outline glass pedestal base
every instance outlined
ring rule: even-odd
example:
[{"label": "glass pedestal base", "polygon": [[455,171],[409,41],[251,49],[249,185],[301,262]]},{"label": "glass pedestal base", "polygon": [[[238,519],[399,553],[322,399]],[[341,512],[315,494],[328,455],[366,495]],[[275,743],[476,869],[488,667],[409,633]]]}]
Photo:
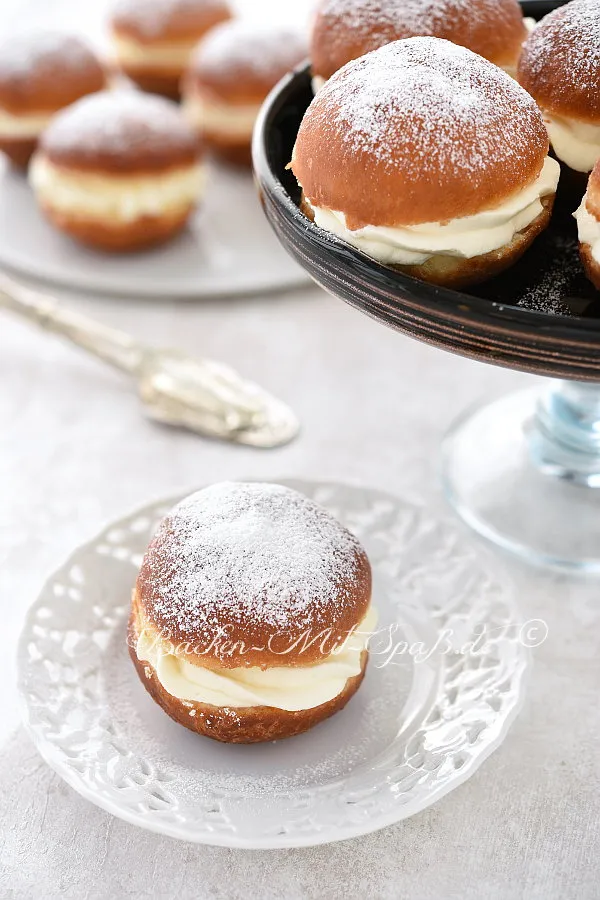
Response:
[{"label": "glass pedestal base", "polygon": [[466,523],[487,539],[529,562],[582,573],[600,574],[600,387],[562,382],[545,391],[537,389],[512,394],[468,412],[454,424],[442,444],[442,476],[444,489],[451,504]]}]

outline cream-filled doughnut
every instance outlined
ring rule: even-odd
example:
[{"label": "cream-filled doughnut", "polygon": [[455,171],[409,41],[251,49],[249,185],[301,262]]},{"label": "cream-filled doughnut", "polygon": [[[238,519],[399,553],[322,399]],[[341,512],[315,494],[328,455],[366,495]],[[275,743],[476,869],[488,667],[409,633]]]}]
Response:
[{"label": "cream-filled doughnut", "polygon": [[518,69],[518,80],[534,98],[542,110],[552,148],[557,158],[572,171],[586,175],[591,171],[600,155],[600,0],[573,0],[543,18],[525,42]]},{"label": "cream-filled doughnut", "polygon": [[541,115],[533,99],[505,72],[469,50],[438,38],[418,37],[394,42],[346,65],[328,81],[309,106],[298,133],[290,165],[303,191],[303,209],[317,224],[382,263],[441,286],[460,287],[482,281],[510,266],[548,224],[559,175],[559,164],[548,156],[548,139]]},{"label": "cream-filled doughnut", "polygon": [[233,16],[227,0],[117,0],[110,21],[110,31],[115,59],[121,70],[144,90],[178,99],[180,80],[188,64],[194,46],[210,29]]},{"label": "cream-filled doughnut", "polygon": [[395,40],[419,36],[428,36],[442,38],[467,47],[514,75],[522,44],[527,35],[527,29],[519,3],[515,0],[321,0],[314,16],[310,44],[310,53],[315,90],[346,63]]},{"label": "cream-filled doughnut", "polygon": [[183,118],[177,106],[168,100],[134,90],[93,93],[58,114],[43,134],[30,168],[30,181],[41,209],[52,223],[70,236],[95,248],[112,251],[132,251],[149,247],[169,239],[183,228],[202,195],[204,176],[198,140]]},{"label": "cream-filled doughnut", "polygon": [[194,494],[177,505],[160,524],[143,560],[134,591],[129,628],[129,652],[141,680],[152,697],[175,721],[196,732],[224,742],[248,743],[272,740],[300,734],[344,707],[363,680],[368,656],[368,641],[377,623],[371,600],[371,569],[360,542],[324,509],[296,491],[279,485],[254,483],[221,483]]},{"label": "cream-filled doughnut", "polygon": [[600,159],[595,165],[589,178],[587,189],[580,206],[574,215],[577,221],[579,241],[580,256],[587,276],[597,289],[600,290]]},{"label": "cream-filled doughnut", "polygon": [[55,113],[85,95],[102,90],[107,85],[107,74],[94,53],[83,40],[72,34],[36,29],[31,31],[8,35],[0,43],[0,149],[17,165],[25,167],[35,149],[39,136]]},{"label": "cream-filled doughnut", "polygon": [[301,62],[308,55],[306,42],[300,33],[286,28],[267,28],[243,21],[233,21],[222,24],[214,29],[198,44],[183,82],[183,109],[187,119],[214,151],[233,162],[249,165],[253,127],[263,102],[271,90],[283,76]]}]

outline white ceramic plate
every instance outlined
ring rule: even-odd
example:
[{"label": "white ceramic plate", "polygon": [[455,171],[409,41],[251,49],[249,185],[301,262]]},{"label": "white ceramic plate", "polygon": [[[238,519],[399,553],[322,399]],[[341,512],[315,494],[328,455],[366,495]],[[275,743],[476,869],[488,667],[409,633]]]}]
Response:
[{"label": "white ceramic plate", "polygon": [[[47,583],[29,615],[19,646],[19,682],[26,725],[44,759],[78,792],[111,813],[144,828],[189,841],[235,847],[269,848],[314,845],[364,834],[418,813],[467,779],[503,739],[519,708],[528,654],[520,639],[519,618],[510,590],[496,576],[488,558],[456,526],[381,492],[340,485],[285,481],[325,505],[361,538],[371,559],[374,573],[374,600],[380,615],[380,634],[372,641],[369,668],[363,685],[344,710],[304,735],[267,745],[226,746],[194,734],[174,723],[155,705],[138,680],[127,653],[125,635],[129,596],[143,552],[157,521],[178,498],[153,505],[110,526],[101,536],[79,550]],[[466,645],[482,625],[488,636],[467,651]],[[452,628],[452,651],[439,637]]]},{"label": "white ceramic plate", "polygon": [[250,173],[210,163],[207,196],[188,229],[173,241],[152,251],[128,255],[98,253],[78,245],[49,225],[41,214],[24,176],[8,165],[0,169],[0,266],[17,274],[52,285],[96,293],[144,298],[181,299],[206,298],[285,290],[308,283],[308,276],[282,249],[266,221]]}]

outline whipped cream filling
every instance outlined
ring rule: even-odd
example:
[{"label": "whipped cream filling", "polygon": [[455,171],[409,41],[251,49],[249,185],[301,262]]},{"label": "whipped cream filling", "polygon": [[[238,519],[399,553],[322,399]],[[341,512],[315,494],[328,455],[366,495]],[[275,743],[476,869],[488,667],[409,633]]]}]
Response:
[{"label": "whipped cream filling", "polygon": [[114,176],[76,171],[66,171],[62,168],[54,165],[39,152],[33,158],[29,172],[30,182],[39,202],[56,210],[76,216],[127,223],[146,216],[155,216],[187,209],[201,198],[205,184],[205,172],[202,164],[196,164],[162,174],[133,176]]},{"label": "whipped cream filling", "polygon": [[577,210],[573,215],[577,221],[579,241],[590,246],[592,256],[595,261],[600,264],[600,223],[589,211],[586,206],[587,200],[587,192]]},{"label": "whipped cream filling", "polygon": [[537,218],[543,209],[541,198],[555,192],[560,173],[560,165],[548,156],[537,179],[526,188],[515,194],[499,206],[474,215],[454,219],[446,223],[432,222],[406,226],[390,227],[368,225],[354,231],[347,227],[344,213],[311,205],[316,225],[334,234],[383,264],[392,265],[420,265],[433,256],[448,256],[468,259],[491,252],[509,244],[517,233],[523,230]]},{"label": "whipped cream filling", "polygon": [[185,97],[182,109],[186,119],[191,126],[197,130],[221,135],[225,137],[242,141],[251,139],[255,122],[260,111],[261,104],[229,104],[210,101],[200,95],[192,93]]},{"label": "whipped cream filling", "polygon": [[37,138],[40,133],[44,130],[52,117],[52,112],[18,115],[7,111],[6,109],[0,108],[0,138],[19,139]]},{"label": "whipped cream filling", "polygon": [[120,64],[133,69],[149,67],[175,74],[184,70],[187,65],[195,45],[195,41],[157,41],[150,43],[144,43],[136,41],[134,39],[113,33],[112,37],[114,53]]},{"label": "whipped cream filling", "polygon": [[332,700],[342,692],[348,679],[358,675],[361,670],[361,655],[377,624],[377,614],[371,605],[364,619],[338,649],[324,658],[322,662],[305,666],[278,666],[265,669],[258,667],[245,667],[208,669],[184,660],[165,649],[143,631],[138,638],[136,649],[137,658],[152,665],[162,686],[173,696],[181,700],[208,704],[221,707],[240,707],[267,706],[289,711],[311,709]]},{"label": "whipped cream filling", "polygon": [[590,173],[600,155],[600,123],[592,124],[566,117],[561,117],[545,112],[544,119],[552,147],[557,157],[572,169],[579,172]]}]

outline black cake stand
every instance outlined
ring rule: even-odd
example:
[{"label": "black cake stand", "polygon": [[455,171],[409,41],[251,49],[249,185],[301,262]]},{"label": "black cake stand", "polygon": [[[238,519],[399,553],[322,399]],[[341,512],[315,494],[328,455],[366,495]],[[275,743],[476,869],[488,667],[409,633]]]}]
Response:
[{"label": "black cake stand", "polygon": [[[553,378],[545,389],[520,392],[467,412],[452,428],[442,445],[442,478],[447,497],[463,519],[488,539],[530,561],[572,570],[600,573],[600,297],[584,276],[578,256],[576,226],[572,216],[578,199],[560,198],[550,227],[510,271],[466,293],[431,286],[381,265],[309,221],[299,209],[300,191],[292,173],[287,168],[301,119],[313,96],[309,68],[305,67],[285,78],[268,98],[255,131],[253,156],[256,178],[267,218],[286,249],[323,288],[383,323],[407,335],[472,359]],[[523,2],[524,14],[539,17],[562,3]]]}]

